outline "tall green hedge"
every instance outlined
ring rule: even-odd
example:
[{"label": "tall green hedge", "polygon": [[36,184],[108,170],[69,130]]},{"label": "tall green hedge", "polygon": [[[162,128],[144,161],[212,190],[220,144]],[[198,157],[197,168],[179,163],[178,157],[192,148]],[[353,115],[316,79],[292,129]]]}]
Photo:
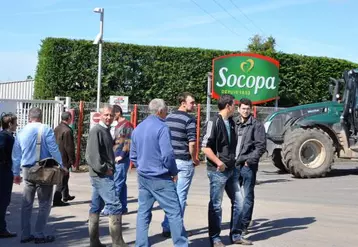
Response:
[{"label": "tall green hedge", "polygon": [[[171,105],[176,104],[175,97],[179,92],[189,91],[194,93],[198,101],[204,103],[206,98],[207,72],[211,72],[211,60],[218,56],[231,53],[239,53],[239,51],[226,51],[191,48],[177,48],[158,46],[143,46],[139,45],[105,42],[103,46],[102,76],[102,102],[107,101],[110,95],[128,95],[131,103],[146,104],[153,98],[163,98]],[[46,38],[42,43],[39,53],[39,59],[35,79],[35,98],[52,99],[56,96],[70,96],[75,101],[83,100],[92,101],[96,100],[97,86],[98,46],[92,44],[92,41],[57,38]],[[279,88],[280,106],[286,106],[321,101],[330,98],[328,91],[329,77],[339,78],[344,70],[358,67],[358,65],[344,60],[321,57],[312,57],[293,54],[276,53],[264,54],[280,61],[280,75],[281,83]]]}]

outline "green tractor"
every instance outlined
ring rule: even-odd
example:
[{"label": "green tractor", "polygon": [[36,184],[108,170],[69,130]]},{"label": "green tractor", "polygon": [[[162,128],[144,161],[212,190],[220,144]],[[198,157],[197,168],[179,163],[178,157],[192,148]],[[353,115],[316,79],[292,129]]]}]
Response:
[{"label": "green tractor", "polygon": [[[331,170],[335,157],[350,159],[358,159],[358,69],[343,72],[343,79],[338,80],[331,78],[332,82],[330,86],[330,91],[332,95],[332,101],[303,105],[297,106],[274,112],[267,117],[264,124],[267,136],[267,151],[272,160],[273,164],[281,171],[291,173],[294,177],[301,178],[308,178],[323,177]],[[343,98],[340,97],[340,88],[343,87]]]}]

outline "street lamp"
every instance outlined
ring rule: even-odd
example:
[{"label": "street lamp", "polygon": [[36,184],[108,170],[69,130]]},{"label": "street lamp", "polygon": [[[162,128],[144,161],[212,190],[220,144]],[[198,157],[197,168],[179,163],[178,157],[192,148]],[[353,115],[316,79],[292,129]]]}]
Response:
[{"label": "street lamp", "polygon": [[104,8],[95,8],[94,11],[95,13],[99,13],[100,15],[100,31],[96,37],[96,38],[93,43],[93,44],[97,45],[98,44],[99,45],[98,62],[98,74],[97,93],[97,112],[99,112],[100,103],[101,89],[101,77],[102,57],[102,52],[103,36],[103,32],[104,12]]}]

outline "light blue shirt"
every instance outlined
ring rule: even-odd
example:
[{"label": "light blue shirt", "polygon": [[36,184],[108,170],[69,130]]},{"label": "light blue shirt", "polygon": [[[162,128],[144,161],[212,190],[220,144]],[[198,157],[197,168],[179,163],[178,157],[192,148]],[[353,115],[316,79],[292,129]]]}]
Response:
[{"label": "light blue shirt", "polygon": [[[30,167],[34,165],[38,159],[36,153],[36,147],[37,135],[42,123],[34,122],[28,124],[17,134],[13,148],[12,155],[13,166],[13,170],[14,176],[19,176],[20,172],[20,166]],[[40,159],[43,159],[53,157],[62,167],[62,161],[61,154],[58,147],[53,130],[48,126],[44,124],[41,140],[41,144]]]}]

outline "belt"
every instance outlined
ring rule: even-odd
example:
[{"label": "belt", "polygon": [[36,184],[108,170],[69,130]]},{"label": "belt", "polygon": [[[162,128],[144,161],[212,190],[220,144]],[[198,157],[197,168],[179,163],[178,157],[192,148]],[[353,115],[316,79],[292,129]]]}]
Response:
[{"label": "belt", "polygon": [[29,165],[22,165],[22,167],[27,168],[34,166],[35,165],[31,165],[27,164]]}]

